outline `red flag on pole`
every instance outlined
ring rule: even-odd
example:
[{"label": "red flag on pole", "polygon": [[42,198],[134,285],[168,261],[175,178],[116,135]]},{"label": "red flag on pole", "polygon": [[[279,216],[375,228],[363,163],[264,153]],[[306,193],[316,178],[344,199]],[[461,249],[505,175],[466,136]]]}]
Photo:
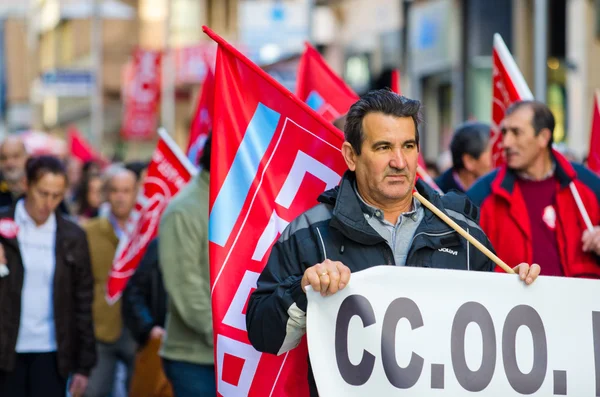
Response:
[{"label": "red flag on pole", "polygon": [[267,261],[272,245],[290,221],[316,204],[319,193],[337,185],[347,167],[340,152],[344,138],[338,130],[207,27],[203,30],[219,44],[215,73],[217,77],[215,89],[219,94],[215,101],[211,169],[209,237],[213,315],[218,394],[224,396],[261,396],[296,397],[308,395],[306,342],[282,356],[259,353],[248,342],[245,317],[246,304]]},{"label": "red flag on pole", "polygon": [[590,136],[590,143],[588,161],[588,167],[593,171],[600,174],[600,91],[596,91],[594,98],[592,121]]},{"label": "red flag on pole", "polygon": [[158,109],[160,97],[161,81],[161,52],[141,50],[137,49],[134,53],[131,65],[127,65],[124,74],[125,82],[123,94],[124,112],[121,134],[124,139],[133,140],[142,140],[154,138],[158,117]]},{"label": "red flag on pole", "polygon": [[163,129],[159,129],[159,140],[149,165],[144,183],[138,195],[136,204],[127,226],[125,236],[120,240],[107,284],[107,301],[111,303],[118,300],[128,281],[135,271],[148,246],[149,242],[157,235],[160,218],[169,201],[192,177],[197,172],[196,168],[192,165],[169,135]]},{"label": "red flag on pole", "polygon": [[397,69],[393,69],[391,73],[391,85],[390,89],[394,92],[401,95],[400,80],[400,71]]},{"label": "red flag on pole", "polygon": [[95,161],[99,162],[102,167],[107,166],[109,163],[102,155],[95,151],[85,138],[75,126],[69,127],[67,132],[69,149],[70,155],[78,159],[82,162]]},{"label": "red flag on pole", "polygon": [[213,114],[215,93],[214,88],[214,75],[211,67],[209,63],[205,60],[206,68],[206,75],[202,87],[202,91],[199,97],[195,114],[191,124],[190,134],[187,149],[187,155],[192,164],[197,165],[199,159],[203,151],[204,146],[212,127]]},{"label": "red flag on pole", "polygon": [[533,96],[524,78],[500,35],[496,33],[494,36],[493,49],[493,89],[491,138],[492,144],[492,160],[494,167],[501,166],[504,162],[504,155],[502,145],[502,135],[499,127],[507,108],[513,103],[520,100],[532,100]]},{"label": "red flag on pole", "polygon": [[358,95],[330,68],[317,50],[308,43],[305,43],[305,50],[299,62],[297,82],[297,96],[306,103],[314,110],[330,122],[347,113],[351,105],[359,99]]}]

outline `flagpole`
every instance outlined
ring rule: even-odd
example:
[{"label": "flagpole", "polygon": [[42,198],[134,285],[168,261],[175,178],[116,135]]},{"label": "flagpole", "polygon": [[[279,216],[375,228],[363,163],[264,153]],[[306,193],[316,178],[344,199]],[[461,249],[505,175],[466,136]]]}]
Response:
[{"label": "flagpole", "polygon": [[161,124],[172,137],[175,133],[175,72],[173,52],[171,46],[171,26],[172,4],[172,0],[164,0],[166,9],[164,24],[164,48],[162,61],[161,96]]},{"label": "flagpole", "polygon": [[102,34],[103,22],[102,9],[100,0],[93,0],[92,18],[91,27],[91,50],[92,66],[94,78],[94,84],[92,92],[90,104],[91,132],[90,138],[92,145],[99,151],[101,150],[103,138],[103,115],[104,111],[103,104],[103,49]]},{"label": "flagpole", "polygon": [[423,205],[431,211],[449,226],[466,239],[497,265],[502,268],[505,272],[513,274],[516,272],[501,259],[476,239],[455,222],[448,216],[415,190],[412,195],[420,201]]},{"label": "flagpole", "polygon": [[547,59],[548,51],[547,46],[548,20],[549,16],[548,11],[548,0],[535,0],[534,11],[534,47],[535,95],[537,100],[546,104],[547,76]]}]

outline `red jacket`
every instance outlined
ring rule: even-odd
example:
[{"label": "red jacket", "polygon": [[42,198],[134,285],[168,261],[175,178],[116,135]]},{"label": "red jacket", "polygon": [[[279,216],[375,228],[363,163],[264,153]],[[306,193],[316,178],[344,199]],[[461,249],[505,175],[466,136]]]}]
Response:
[{"label": "red jacket", "polygon": [[[487,235],[500,258],[513,268],[521,262],[532,263],[533,255],[529,218],[525,202],[518,186],[515,182],[516,175],[504,165],[482,178],[467,193],[473,202],[480,207],[480,225]],[[561,154],[553,150],[552,154],[556,162],[555,178],[558,187],[555,204],[557,214],[556,233],[562,268],[566,277],[579,277],[600,278],[600,261],[598,256],[583,252],[581,238],[586,226],[568,184],[574,182],[593,225],[600,225],[600,178],[581,165],[569,163]]]}]

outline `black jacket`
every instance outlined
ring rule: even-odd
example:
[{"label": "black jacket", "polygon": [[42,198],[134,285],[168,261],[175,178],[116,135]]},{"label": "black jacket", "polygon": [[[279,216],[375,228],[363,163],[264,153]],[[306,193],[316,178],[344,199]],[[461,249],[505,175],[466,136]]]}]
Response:
[{"label": "black jacket", "polygon": [[166,312],[166,300],[167,298],[158,261],[158,240],[154,239],[150,243],[136,271],[128,282],[123,294],[122,309],[124,322],[140,346],[145,345],[148,340],[151,331],[154,326],[159,326],[164,328]]},{"label": "black jacket", "polygon": [[[246,317],[249,340],[256,350],[273,354],[281,354],[297,346],[301,340],[306,319],[307,298],[300,285],[304,270],[326,259],[343,262],[353,272],[379,265],[395,265],[393,252],[385,240],[367,223],[353,187],[355,177],[353,172],[346,172],[339,186],[322,194],[319,198],[320,204],[307,211],[291,222],[273,247],[267,265],[259,277],[256,290],[250,297]],[[406,266],[493,271],[493,263],[435,215],[424,207],[424,217],[414,234],[406,262]],[[420,180],[416,187],[420,193],[491,250],[490,242],[477,224],[478,210],[464,194],[452,193],[441,196]],[[309,368],[309,384],[312,396],[317,396],[314,380]]]},{"label": "black jacket", "polygon": [[453,174],[455,169],[451,168],[442,173],[437,179],[436,177],[435,182],[441,190],[445,193],[447,193],[453,190],[458,192],[465,193],[464,189],[457,183]]},{"label": "black jacket", "polygon": [[[87,376],[96,363],[96,350],[91,306],[93,298],[93,283],[88,244],[85,232],[78,226],[57,213],[56,218],[57,225],[56,240],[56,261],[53,285],[53,302],[56,333],[58,368],[61,376],[66,377],[73,372]],[[15,368],[16,353],[15,349],[18,336],[21,314],[21,296],[24,278],[24,268],[17,238],[7,239],[0,235],[0,242],[4,249],[10,274],[0,279],[0,371],[11,371]],[[0,219],[7,218],[14,220],[15,206],[0,209]]]}]

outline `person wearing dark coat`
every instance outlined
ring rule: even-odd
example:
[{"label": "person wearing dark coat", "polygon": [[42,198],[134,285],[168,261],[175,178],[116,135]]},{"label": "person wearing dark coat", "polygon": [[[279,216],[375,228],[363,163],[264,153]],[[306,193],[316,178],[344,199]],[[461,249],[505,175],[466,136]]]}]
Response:
[{"label": "person wearing dark coat", "polygon": [[166,310],[166,294],[158,261],[158,240],[154,239],[150,243],[136,271],[129,281],[123,293],[122,311],[125,325],[131,332],[136,341],[140,346],[144,346],[148,341],[153,330],[157,333],[164,329]]}]

